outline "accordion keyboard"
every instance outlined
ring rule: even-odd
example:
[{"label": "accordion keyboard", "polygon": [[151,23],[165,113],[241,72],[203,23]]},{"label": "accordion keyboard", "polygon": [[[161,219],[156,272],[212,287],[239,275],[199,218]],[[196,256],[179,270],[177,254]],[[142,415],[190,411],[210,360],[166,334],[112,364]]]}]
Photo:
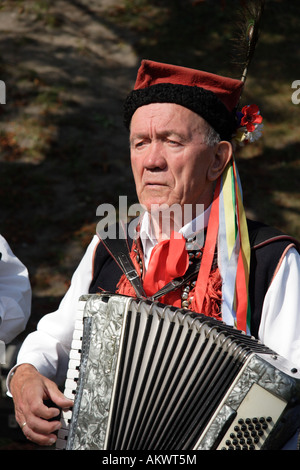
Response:
[{"label": "accordion keyboard", "polygon": [[[83,328],[83,314],[85,303],[85,301],[79,301],[79,304],[76,317],[75,325],[69,359],[67,376],[65,384],[64,395],[68,398],[74,400],[79,374],[79,369],[81,356],[81,352]],[[69,432],[69,428],[72,415],[72,410],[61,411],[61,421],[62,427],[58,432],[58,436],[56,444],[56,449],[61,450],[65,448],[67,439]]]},{"label": "accordion keyboard", "polygon": [[[261,448],[275,424],[279,419],[286,405],[285,401],[274,395],[256,384],[253,384],[245,399],[241,403],[238,410],[237,415],[231,425],[218,447],[219,450],[257,450]],[[255,410],[256,416],[253,416],[253,410]]]}]

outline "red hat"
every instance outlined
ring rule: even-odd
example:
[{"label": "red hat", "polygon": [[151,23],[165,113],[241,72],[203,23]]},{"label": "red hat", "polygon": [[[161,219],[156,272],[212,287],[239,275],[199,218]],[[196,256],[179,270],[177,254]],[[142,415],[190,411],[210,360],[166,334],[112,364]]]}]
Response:
[{"label": "red hat", "polygon": [[170,102],[185,106],[203,117],[220,135],[222,139],[230,140],[232,134],[236,128],[236,117],[235,113],[241,93],[243,85],[242,81],[229,78],[206,72],[179,66],[155,62],[147,60],[143,60],[139,69],[134,89],[127,98],[125,103],[124,114],[125,125],[129,126],[132,115],[138,107],[155,102]]},{"label": "red hat", "polygon": [[242,81],[206,72],[179,66],[155,62],[147,60],[143,60],[139,69],[134,89],[143,89],[161,83],[166,83],[179,84],[189,86],[197,86],[215,93],[230,112],[235,109],[239,101],[243,85]]}]

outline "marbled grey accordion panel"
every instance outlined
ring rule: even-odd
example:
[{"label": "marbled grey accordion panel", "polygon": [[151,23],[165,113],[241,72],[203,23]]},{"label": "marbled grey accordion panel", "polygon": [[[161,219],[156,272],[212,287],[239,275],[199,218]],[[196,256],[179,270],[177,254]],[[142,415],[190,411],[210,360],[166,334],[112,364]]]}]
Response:
[{"label": "marbled grey accordion panel", "polygon": [[[111,398],[117,362],[124,313],[130,299],[122,296],[104,297],[93,295],[88,297],[84,312],[84,326],[82,356],[80,369],[80,381],[78,385],[69,436],[67,445],[67,449],[78,450],[83,449],[87,450],[102,449],[104,445]],[[108,297],[110,309],[107,308],[107,301]]]}]

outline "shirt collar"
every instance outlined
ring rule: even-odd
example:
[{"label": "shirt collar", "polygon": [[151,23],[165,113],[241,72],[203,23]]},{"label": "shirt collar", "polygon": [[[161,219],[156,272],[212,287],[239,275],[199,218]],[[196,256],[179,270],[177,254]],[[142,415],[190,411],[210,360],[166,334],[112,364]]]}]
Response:
[{"label": "shirt collar", "polygon": [[[144,260],[146,268],[147,268],[151,254],[153,248],[158,242],[153,231],[150,222],[149,212],[145,212],[142,217],[140,225],[139,235],[141,240],[142,245],[144,254]],[[204,231],[208,224],[209,214],[210,216],[211,205],[205,211],[200,214],[194,219],[182,227],[179,231],[187,240],[193,238],[196,234]]]}]

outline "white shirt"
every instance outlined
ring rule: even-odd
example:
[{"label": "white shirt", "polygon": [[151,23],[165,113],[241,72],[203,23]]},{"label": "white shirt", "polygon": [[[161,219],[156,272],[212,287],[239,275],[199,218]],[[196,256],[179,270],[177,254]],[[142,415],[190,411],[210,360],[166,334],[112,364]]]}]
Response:
[{"label": "white shirt", "polygon": [[7,344],[11,342],[15,337],[25,329],[31,310],[31,288],[27,269],[13,253],[9,245],[3,236],[0,235],[0,251],[1,255],[0,264],[0,340]]},{"label": "white shirt", "polygon": [[[44,316],[38,324],[37,330],[29,335],[25,340],[19,353],[17,364],[26,363],[31,363],[44,375],[60,384],[64,381],[68,363],[68,357],[73,331],[75,314],[80,296],[88,293],[93,274],[93,268],[94,252],[100,240],[95,234],[72,278],[70,286],[56,311]],[[295,249],[291,247],[286,254],[271,284],[265,297],[259,331],[259,338],[262,342],[293,363],[296,367],[300,367],[300,317],[299,313],[300,299],[299,287],[300,283],[300,256]]]}]

